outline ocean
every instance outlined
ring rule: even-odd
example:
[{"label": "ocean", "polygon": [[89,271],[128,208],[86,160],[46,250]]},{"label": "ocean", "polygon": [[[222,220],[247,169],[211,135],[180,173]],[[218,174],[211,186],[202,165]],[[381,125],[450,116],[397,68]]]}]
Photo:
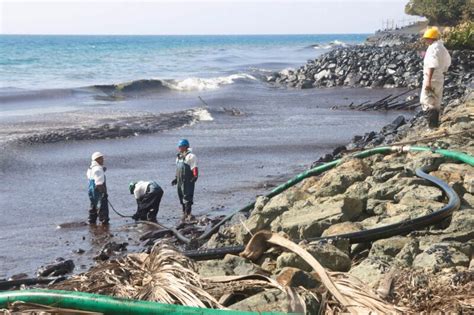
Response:
[{"label": "ocean", "polygon": [[[181,214],[175,188],[169,184],[174,177],[174,163],[177,140],[188,137],[198,158],[200,173],[195,195],[194,214],[222,215],[248,203],[308,167],[317,158],[348,142],[355,135],[378,129],[393,120],[401,112],[364,112],[330,109],[334,106],[380,99],[396,90],[336,88],[298,90],[267,84],[265,77],[275,71],[298,67],[332,48],[363,43],[367,34],[335,35],[208,36],[0,36],[0,174],[4,183],[0,186],[0,279],[22,272],[32,275],[38,267],[61,257],[76,261],[75,273],[86,270],[104,243],[110,240],[129,243],[129,251],[140,248],[139,236],[145,228],[111,213],[111,225],[107,231],[100,231],[76,223],[61,229],[57,225],[86,221],[88,206],[86,172],[92,151],[105,153],[109,198],[116,209],[131,216],[137,205],[127,188],[131,180],[156,180],[165,191],[157,220],[168,225],[176,224]],[[78,249],[86,252],[78,255]]]}]

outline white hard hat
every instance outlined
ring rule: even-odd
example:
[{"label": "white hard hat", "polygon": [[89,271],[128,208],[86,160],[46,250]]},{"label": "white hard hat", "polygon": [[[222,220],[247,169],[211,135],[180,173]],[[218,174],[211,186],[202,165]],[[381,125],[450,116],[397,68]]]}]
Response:
[{"label": "white hard hat", "polygon": [[91,157],[91,160],[94,161],[99,158],[105,156],[100,152],[94,152]]}]

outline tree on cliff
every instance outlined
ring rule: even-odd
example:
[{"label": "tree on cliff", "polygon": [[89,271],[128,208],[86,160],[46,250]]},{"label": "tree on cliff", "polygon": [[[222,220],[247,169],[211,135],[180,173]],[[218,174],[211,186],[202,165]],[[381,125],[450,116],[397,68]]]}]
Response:
[{"label": "tree on cliff", "polygon": [[463,20],[472,20],[474,16],[474,0],[409,0],[405,7],[405,14],[414,15],[426,17],[431,25],[443,25],[448,26],[457,24]]}]

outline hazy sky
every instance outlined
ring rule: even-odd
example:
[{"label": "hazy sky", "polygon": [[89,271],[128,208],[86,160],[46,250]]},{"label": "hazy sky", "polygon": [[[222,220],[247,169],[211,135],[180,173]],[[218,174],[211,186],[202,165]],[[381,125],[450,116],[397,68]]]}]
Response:
[{"label": "hazy sky", "polygon": [[382,19],[393,19],[395,23],[403,23],[402,19],[415,19],[404,14],[404,6],[408,0],[331,0],[296,1],[286,0],[275,1],[267,0],[250,1],[246,0],[236,1],[217,0],[211,1],[190,0],[119,1],[106,0],[96,1],[85,0],[81,1],[73,0],[52,1],[36,0],[24,1],[0,0],[0,33],[5,34],[303,34],[326,33],[370,33],[382,27]]}]

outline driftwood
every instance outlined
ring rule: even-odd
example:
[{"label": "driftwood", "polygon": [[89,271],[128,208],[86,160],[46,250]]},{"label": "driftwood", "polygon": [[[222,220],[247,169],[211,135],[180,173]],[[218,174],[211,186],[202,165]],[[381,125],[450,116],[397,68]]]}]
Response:
[{"label": "driftwood", "polygon": [[376,101],[375,102],[365,101],[357,105],[351,103],[348,107],[352,109],[363,111],[372,110],[411,110],[415,108],[419,103],[419,99],[417,96],[410,100],[404,99],[400,100],[401,97],[415,90],[416,89],[411,89],[396,95],[391,94]]}]

